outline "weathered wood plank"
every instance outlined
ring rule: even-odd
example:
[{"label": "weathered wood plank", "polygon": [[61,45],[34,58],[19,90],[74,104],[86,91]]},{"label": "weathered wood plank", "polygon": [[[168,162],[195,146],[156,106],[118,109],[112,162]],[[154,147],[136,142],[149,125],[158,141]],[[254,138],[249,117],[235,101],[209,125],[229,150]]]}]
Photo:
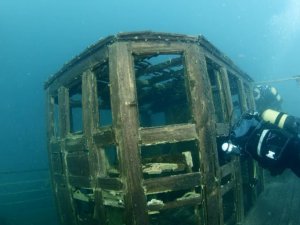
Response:
[{"label": "weathered wood plank", "polygon": [[195,126],[194,124],[185,124],[181,125],[171,125],[162,127],[146,128],[140,128],[139,131],[140,141],[142,145],[151,145],[161,143],[174,143],[180,141],[195,140],[197,137]]},{"label": "weathered wood plank", "polygon": [[240,222],[244,221],[244,210],[243,191],[243,184],[241,171],[240,166],[240,159],[239,157],[235,157],[233,161],[234,169],[234,175],[235,189],[234,187],[236,202],[237,209],[236,212],[236,219],[239,223]]},{"label": "weathered wood plank", "polygon": [[244,112],[248,110],[248,107],[246,99],[245,90],[244,85],[242,81],[239,77],[237,77],[238,83],[238,87],[240,102],[242,110],[242,112]]},{"label": "weathered wood plank", "polygon": [[120,33],[117,35],[117,39],[121,41],[128,41],[128,40],[137,42],[138,41],[143,41],[150,42],[148,41],[162,42],[160,41],[167,42],[178,42],[179,39],[182,42],[196,42],[198,39],[198,37],[185,35],[181,34],[168,33],[156,32],[149,31],[145,31],[143,32],[126,32]]},{"label": "weathered wood plank", "polygon": [[175,42],[177,43],[172,42],[168,43],[164,42],[154,42],[148,41],[150,42],[134,42],[130,43],[129,48],[129,49],[132,53],[136,55],[153,54],[165,54],[163,53],[172,54],[181,53],[185,51],[187,45],[185,43]]},{"label": "weathered wood plank", "polygon": [[75,212],[70,201],[70,197],[68,188],[59,186],[56,190],[57,196],[59,215],[62,224],[72,224],[76,225],[77,223]]},{"label": "weathered wood plank", "polygon": [[142,186],[142,176],[140,156],[138,145],[138,138],[137,103],[135,92],[134,72],[131,65],[133,65],[131,52],[128,49],[126,43],[116,43],[110,46],[109,51],[110,60],[109,63],[109,70],[114,76],[110,77],[111,83],[111,88],[116,91],[112,97],[112,113],[114,124],[116,138],[118,141],[118,146],[119,152],[121,177],[126,188],[124,199],[126,207],[125,208],[125,212],[126,224],[137,225],[148,225],[149,223],[146,207],[146,200]]},{"label": "weathered wood plank", "polygon": [[249,82],[253,81],[252,80],[252,78],[247,74],[235,65],[233,61],[218,49],[209,42],[205,37],[201,36],[199,36],[198,42],[201,47],[202,47],[204,51],[206,56],[208,57],[213,61],[222,67],[226,67],[230,72],[241,77],[242,77]]},{"label": "weathered wood plank", "polygon": [[49,151],[52,153],[56,153],[61,152],[61,142],[59,141],[50,141],[49,144]]},{"label": "weathered wood plank", "polygon": [[98,94],[97,85],[97,79],[95,73],[90,70],[88,70],[83,73],[82,78],[82,90],[83,118],[83,127],[85,135],[91,138],[92,137],[92,133],[95,131],[99,124],[99,120],[98,101],[98,97],[97,92]]},{"label": "weathered wood plank", "polygon": [[105,178],[99,177],[97,180],[97,186],[102,189],[110,190],[114,190],[119,191],[123,189],[124,187],[123,183],[122,182],[119,178]]},{"label": "weathered wood plank", "polygon": [[54,99],[50,94],[48,88],[46,91],[46,108],[47,128],[47,137],[49,141],[55,136],[54,129]]},{"label": "weathered wood plank", "polygon": [[86,152],[73,152],[75,153],[70,153],[66,155],[66,159],[68,170],[69,175],[78,176],[85,176],[89,177],[90,173],[88,153]]},{"label": "weathered wood plank", "polygon": [[61,186],[65,187],[67,183],[65,175],[54,173],[53,176],[52,180],[53,178],[55,185],[56,186]]},{"label": "weathered wood plank", "polygon": [[146,194],[152,194],[165,192],[181,190],[187,189],[191,189],[201,185],[201,177],[200,173],[196,172],[197,173],[191,173],[166,177],[160,178],[153,178],[145,180],[144,180],[143,184]]},{"label": "weathered wood plank", "polygon": [[73,136],[68,136],[65,140],[65,147],[66,151],[71,153],[72,152],[78,152],[85,151],[87,150],[86,145],[86,139],[82,136],[84,135],[71,135]]},{"label": "weathered wood plank", "polygon": [[51,152],[50,157],[52,168],[52,172],[55,173],[59,174],[63,174],[64,170],[63,169],[63,163],[61,155],[62,154],[58,152],[56,153],[52,153]]},{"label": "weathered wood plank", "polygon": [[221,186],[221,192],[222,196],[235,187],[235,182],[236,181],[232,180],[227,183]]},{"label": "weathered wood plank", "polygon": [[88,70],[83,73],[82,79],[83,99],[83,104],[84,132],[87,141],[86,145],[89,152],[89,156],[90,170],[93,182],[95,187],[97,180],[97,175],[102,175],[106,174],[105,163],[105,157],[102,153],[104,151],[99,150],[96,145],[94,141],[94,137],[93,135],[99,125],[99,120],[98,99],[98,95],[97,78],[94,72]]},{"label": "weathered wood plank", "polygon": [[230,115],[227,103],[228,99],[227,98],[227,94],[225,91],[226,86],[224,86],[223,82],[223,78],[224,74],[220,71],[221,69],[219,66],[215,71],[216,84],[218,91],[218,93],[220,97],[220,106],[222,110],[223,114],[223,121],[221,122],[229,122],[230,118]]},{"label": "weathered wood plank", "polygon": [[227,123],[216,123],[216,130],[217,136],[228,136],[229,132],[229,124]]},{"label": "weathered wood plank", "polygon": [[222,178],[226,176],[235,172],[233,162],[230,162],[224,165],[220,168],[220,177]]},{"label": "weathered wood plank", "polygon": [[59,124],[61,137],[64,138],[70,133],[70,116],[69,97],[69,90],[66,88],[62,86],[61,86],[58,91],[58,95],[59,111]]},{"label": "weathered wood plank", "polygon": [[100,42],[95,45],[96,47],[91,48],[84,52],[80,55],[76,57],[69,62],[59,71],[50,78],[45,84],[45,88],[49,88],[50,94],[54,94],[61,85],[65,86],[69,86],[77,78],[82,75],[83,72],[96,66],[100,63],[107,59],[107,46],[111,41],[109,39],[106,43],[105,39],[102,43]]},{"label": "weathered wood plank", "polygon": [[108,126],[110,127],[105,127],[97,129],[93,135],[93,139],[94,139],[96,145],[99,147],[109,146],[110,145],[115,144],[115,140],[114,133],[112,127]]},{"label": "weathered wood plank", "polygon": [[168,202],[163,204],[153,205],[148,205],[148,210],[151,211],[156,211],[165,210],[169,209],[182,207],[189,206],[198,205],[202,204],[203,200],[203,199],[200,195],[199,197],[195,197],[187,199],[172,201],[174,202]]},{"label": "weathered wood plank", "polygon": [[227,71],[225,67],[221,67],[220,70],[218,82],[219,82],[220,92],[223,93],[223,98],[227,101],[223,101],[226,103],[226,112],[224,116],[226,117],[225,122],[230,122],[231,115],[233,110],[233,106],[231,97],[231,93],[230,89],[228,76]]},{"label": "weathered wood plank", "polygon": [[196,131],[199,138],[200,167],[201,175],[201,183],[205,188],[206,208],[207,224],[220,224],[222,212],[221,199],[221,195],[219,187],[220,176],[219,171],[218,162],[217,147],[215,138],[216,132],[212,113],[214,110],[213,105],[212,94],[210,90],[209,79],[207,71],[206,63],[203,51],[200,47],[194,45],[190,45],[185,53],[186,59],[186,65],[187,69],[192,102],[192,107],[193,117],[195,121]]}]

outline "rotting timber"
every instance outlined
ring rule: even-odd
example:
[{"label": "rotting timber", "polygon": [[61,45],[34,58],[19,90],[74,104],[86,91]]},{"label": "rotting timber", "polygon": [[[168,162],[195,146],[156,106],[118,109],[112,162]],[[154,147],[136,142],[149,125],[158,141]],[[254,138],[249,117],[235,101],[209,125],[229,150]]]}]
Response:
[{"label": "rotting timber", "polygon": [[219,146],[228,134],[232,111],[234,120],[244,111],[255,107],[252,95],[252,79],[202,36],[189,36],[177,34],[146,32],[123,33],[105,38],[87,49],[68,63],[45,83],[47,98],[48,148],[53,188],[62,225],[171,225],[175,224],[196,225],[241,224],[263,186],[261,169],[251,160],[245,160],[241,163],[238,157],[221,155]]}]

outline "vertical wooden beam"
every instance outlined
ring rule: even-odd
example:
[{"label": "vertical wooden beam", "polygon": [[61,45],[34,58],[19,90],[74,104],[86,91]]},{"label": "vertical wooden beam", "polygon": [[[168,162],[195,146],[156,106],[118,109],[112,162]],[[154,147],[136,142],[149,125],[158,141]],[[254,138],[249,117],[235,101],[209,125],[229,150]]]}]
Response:
[{"label": "vertical wooden beam", "polygon": [[65,138],[70,132],[70,113],[69,94],[69,90],[65,87],[61,87],[58,89],[58,93],[59,111],[59,118],[60,132],[61,138]]},{"label": "vertical wooden beam", "polygon": [[[243,188],[243,183],[241,171],[241,163],[240,158],[236,157],[235,160],[235,172],[236,186],[235,191],[237,208],[236,217],[238,223],[242,223],[244,220],[244,207]],[[238,90],[242,113],[248,110],[247,102],[246,100],[244,84],[240,78],[237,79],[238,86]],[[252,165],[252,171],[253,169],[253,165]],[[253,176],[249,174],[248,176]]]},{"label": "vertical wooden beam", "polygon": [[242,111],[242,113],[248,110],[247,100],[246,99],[245,92],[245,88],[243,83],[241,79],[239,78],[237,79],[238,83],[238,87],[239,95]]},{"label": "vertical wooden beam", "polygon": [[61,184],[57,187],[56,191],[58,195],[58,202],[60,210],[60,215],[61,221],[63,225],[67,225],[71,224],[78,225],[77,221],[74,208],[71,190],[69,189],[71,188],[68,177],[69,176],[67,166],[66,160],[67,156],[67,152],[65,146],[65,139],[70,132],[70,111],[69,96],[69,92],[68,88],[62,86],[58,90],[59,115],[59,123],[61,139],[61,150],[63,158],[64,179],[62,179],[66,182]]},{"label": "vertical wooden beam", "polygon": [[125,204],[125,216],[127,225],[149,225],[146,203],[146,199],[142,185],[142,175],[141,162],[138,141],[138,128],[139,126],[137,108],[137,101],[135,93],[135,81],[133,67],[133,61],[132,56],[125,42],[113,43],[109,48],[109,68],[111,76],[111,92],[113,92],[112,99],[112,104],[113,126],[120,155],[120,166],[121,178],[125,186],[125,194],[124,198]]},{"label": "vertical wooden beam", "polygon": [[223,80],[222,76],[224,76],[224,74],[222,74],[220,70],[217,70],[216,73],[216,77],[217,85],[219,90],[221,103],[222,105],[223,110],[224,122],[228,122],[230,117],[229,112],[228,106],[227,103],[226,92],[224,91],[224,87]]},{"label": "vertical wooden beam", "polygon": [[[235,186],[234,190],[235,194],[235,200],[237,209],[236,210],[236,221],[241,223],[244,219],[244,212],[243,197],[242,180],[240,164],[240,159],[236,156],[233,160],[233,164],[235,167],[234,180],[235,178]],[[224,94],[227,100],[228,115],[231,115],[233,112],[233,106],[230,87],[228,75],[227,70],[224,66],[220,70],[224,90]],[[239,90],[239,94],[240,100],[244,99],[245,101],[245,98],[240,95],[244,96],[240,89],[240,84],[238,84]]]},{"label": "vertical wooden beam", "polygon": [[57,184],[54,179],[54,175],[53,160],[53,155],[51,151],[51,140],[53,139],[54,135],[54,100],[52,96],[50,95],[49,88],[47,88],[46,93],[46,116],[47,136],[47,144],[48,156],[49,164],[51,179],[52,190],[55,198],[55,204],[58,212],[61,212],[60,205],[59,205],[57,189]]},{"label": "vertical wooden beam", "polygon": [[[48,88],[46,91],[46,117],[47,135],[48,145],[49,145],[51,140],[54,136],[54,101],[53,97],[50,95],[49,90]],[[50,149],[49,147],[48,150]]]},{"label": "vertical wooden beam", "polygon": [[192,106],[192,111],[198,136],[201,171],[202,177],[201,183],[204,188],[204,192],[206,201],[205,204],[207,220],[205,224],[210,225],[214,224],[215,225],[222,224],[222,211],[220,187],[220,173],[218,163],[218,157],[215,136],[216,132],[212,114],[213,110],[213,102],[211,94],[205,58],[199,46],[195,45],[190,45],[185,53],[187,71],[191,96]]},{"label": "vertical wooden beam", "polygon": [[226,113],[225,121],[229,122],[231,115],[233,111],[233,106],[231,98],[231,93],[229,84],[229,80],[227,70],[225,67],[221,67],[219,73],[218,81],[220,88],[221,93],[223,93],[222,95],[222,99],[223,97],[226,104]]},{"label": "vertical wooden beam", "polygon": [[95,200],[95,206],[93,219],[99,224],[104,224],[105,218],[105,211],[103,203],[102,198],[101,190],[97,186],[97,177],[102,175],[102,177],[106,174],[105,169],[104,150],[102,149],[98,149],[93,139],[93,134],[96,130],[98,126],[99,120],[98,100],[97,91],[97,79],[95,74],[92,71],[88,70],[83,73],[82,78],[82,91],[83,125],[83,129],[89,154],[88,155],[89,164],[90,170],[91,182],[91,186],[94,190]]},{"label": "vertical wooden beam", "polygon": [[254,83],[250,83],[249,86],[249,92],[250,92],[248,96],[250,101],[250,105],[251,109],[256,109],[256,106],[253,93],[254,85]]},{"label": "vertical wooden beam", "polygon": [[243,187],[243,183],[241,171],[241,164],[240,159],[239,157],[235,157],[234,161],[233,159],[234,164],[233,164],[235,168],[234,167],[234,172],[235,186],[234,191],[236,206],[236,220],[237,224],[242,224],[244,220],[244,206]]},{"label": "vertical wooden beam", "polygon": [[91,137],[94,132],[96,131],[99,121],[98,103],[97,88],[97,79],[95,75],[91,70],[88,70],[83,73],[82,80],[82,94],[83,116],[83,127],[84,133],[87,137]]}]

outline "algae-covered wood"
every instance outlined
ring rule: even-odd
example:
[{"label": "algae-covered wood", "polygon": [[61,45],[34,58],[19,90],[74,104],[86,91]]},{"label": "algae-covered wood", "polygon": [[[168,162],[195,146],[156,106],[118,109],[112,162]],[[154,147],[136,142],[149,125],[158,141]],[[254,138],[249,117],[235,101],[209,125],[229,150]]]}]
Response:
[{"label": "algae-covered wood", "polygon": [[[230,130],[230,121],[236,95],[240,98],[239,107],[240,113],[253,106],[253,99],[250,94],[251,78],[237,67],[232,61],[210,43],[202,36],[189,36],[178,34],[147,32],[120,33],[100,41],[69,62],[46,82],[45,87],[47,94],[47,122],[48,148],[53,188],[62,225],[122,225],[171,225],[175,223],[189,225],[216,225],[242,223],[244,219],[243,185],[246,181],[241,178],[241,166],[238,159],[229,159],[220,153],[220,145]],[[250,178],[251,174],[242,174]]]}]

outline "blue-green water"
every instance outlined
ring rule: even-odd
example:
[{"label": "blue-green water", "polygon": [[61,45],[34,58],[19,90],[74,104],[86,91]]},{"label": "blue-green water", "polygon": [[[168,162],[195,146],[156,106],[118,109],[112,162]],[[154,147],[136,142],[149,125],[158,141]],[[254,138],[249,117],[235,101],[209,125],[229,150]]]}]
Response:
[{"label": "blue-green water", "polygon": [[[45,133],[45,95],[43,89],[43,82],[66,62],[100,38],[123,31],[138,31],[147,30],[188,34],[194,35],[202,34],[228,56],[241,68],[257,80],[266,80],[284,78],[300,74],[299,56],[300,48],[300,2],[296,0],[277,1],[271,0],[260,1],[232,0],[186,0],[145,1],[141,0],[97,0],[60,0],[0,0],[0,94],[1,98],[0,113],[0,224],[20,224],[24,225],[57,224],[53,200],[50,189]],[[284,100],[283,107],[288,113],[300,116],[299,92],[300,88],[294,80],[275,84]]]}]

